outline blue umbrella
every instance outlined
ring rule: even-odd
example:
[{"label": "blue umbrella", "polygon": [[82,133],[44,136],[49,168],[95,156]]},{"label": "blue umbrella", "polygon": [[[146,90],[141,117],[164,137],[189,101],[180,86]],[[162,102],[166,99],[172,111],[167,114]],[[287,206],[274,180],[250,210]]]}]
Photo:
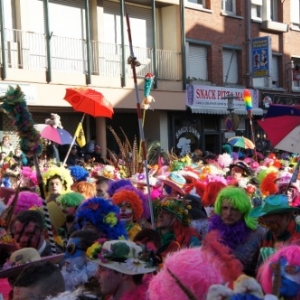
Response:
[{"label": "blue umbrella", "polygon": [[37,131],[38,130],[39,131],[42,138],[52,141],[60,145],[68,144],[72,144],[73,139],[72,135],[67,131],[61,128],[57,128],[50,125],[44,124],[37,124],[35,125],[34,125]]}]

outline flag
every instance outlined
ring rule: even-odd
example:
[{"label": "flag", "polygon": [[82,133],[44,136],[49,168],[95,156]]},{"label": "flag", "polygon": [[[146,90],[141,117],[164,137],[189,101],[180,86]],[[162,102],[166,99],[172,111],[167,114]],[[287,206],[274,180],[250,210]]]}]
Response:
[{"label": "flag", "polygon": [[79,147],[84,147],[86,145],[86,141],[82,125],[81,121],[78,125],[78,126],[75,133],[76,139],[76,141]]}]

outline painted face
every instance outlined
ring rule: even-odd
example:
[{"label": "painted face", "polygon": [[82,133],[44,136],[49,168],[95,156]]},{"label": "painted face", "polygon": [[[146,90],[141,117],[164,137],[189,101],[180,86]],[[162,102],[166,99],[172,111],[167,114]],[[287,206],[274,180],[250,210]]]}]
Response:
[{"label": "painted face", "polygon": [[67,245],[65,255],[64,254],[65,259],[66,271],[69,272],[80,269],[82,269],[85,264],[86,260],[85,250],[84,249],[80,247],[80,239],[78,238],[70,238]]},{"label": "painted face", "polygon": [[102,295],[107,296],[111,296],[115,294],[121,282],[122,278],[122,274],[113,270],[104,267],[99,265],[98,270],[95,275],[97,277]]},{"label": "painted face", "polygon": [[281,236],[286,229],[290,221],[289,216],[287,215],[269,215],[261,217],[258,220],[260,225],[267,228],[275,237],[277,237]]},{"label": "painted face", "polygon": [[37,249],[37,251],[44,241],[42,232],[40,228],[33,222],[29,222],[28,224],[21,223],[20,221],[16,221],[13,227],[14,238],[21,248],[31,247]]},{"label": "painted face", "polygon": [[120,209],[120,219],[126,223],[130,223],[133,222],[133,212],[131,204],[125,201],[118,205]]},{"label": "painted face", "polygon": [[230,201],[227,200],[225,198],[222,202],[221,213],[221,220],[227,225],[233,225],[237,223],[243,216],[243,215],[238,209],[234,208],[230,202]]},{"label": "painted face", "polygon": [[63,186],[62,181],[58,178],[54,178],[50,180],[48,185],[49,193],[52,194],[61,194],[61,193],[63,190]]},{"label": "painted face", "polygon": [[157,216],[156,225],[157,228],[160,229],[166,229],[170,227],[173,223],[175,219],[175,216],[171,213],[163,209],[161,210],[160,210]]},{"label": "painted face", "polygon": [[[285,258],[280,259],[280,271],[281,279],[280,296],[287,297],[294,297],[298,295],[300,291],[300,267],[298,266],[292,265],[291,266]],[[275,271],[278,265],[278,263],[271,263],[270,266],[273,272]],[[273,276],[273,281],[274,279],[274,274]]]}]

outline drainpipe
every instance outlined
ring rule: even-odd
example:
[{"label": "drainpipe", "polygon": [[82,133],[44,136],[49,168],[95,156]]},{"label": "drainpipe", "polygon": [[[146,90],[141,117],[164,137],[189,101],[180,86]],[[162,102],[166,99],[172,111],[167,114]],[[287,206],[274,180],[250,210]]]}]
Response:
[{"label": "drainpipe", "polygon": [[184,4],[184,0],[180,0],[180,7],[181,25],[181,44],[182,62],[182,84],[183,90],[186,90],[186,47],[185,28],[185,21]]},{"label": "drainpipe", "polygon": [[121,35],[121,43],[122,67],[122,73],[120,74],[121,78],[121,87],[125,87],[126,85],[126,78],[125,74],[126,74],[125,66],[126,62],[125,55],[125,47],[124,28],[124,23],[125,9],[124,0],[121,0],[120,3],[120,17]]},{"label": "drainpipe", "polygon": [[89,0],[85,0],[85,8],[86,26],[86,40],[87,58],[87,66],[86,83],[87,85],[91,84],[91,46],[90,27],[90,15],[89,4]]},{"label": "drainpipe", "polygon": [[51,39],[53,32],[50,33],[50,29],[49,12],[49,2],[48,0],[44,0],[44,7],[45,27],[45,35],[46,39],[47,63],[46,80],[48,83],[52,81],[52,73],[51,54]]},{"label": "drainpipe", "polygon": [[2,59],[2,70],[1,74],[2,80],[6,79],[7,75],[7,66],[5,48],[6,40],[5,36],[4,19],[4,5],[3,1],[1,1],[0,8],[1,29],[1,43],[2,47],[1,51]]},{"label": "drainpipe", "polygon": [[246,0],[246,31],[247,51],[247,87],[252,87],[252,58],[251,39],[251,0]]},{"label": "drainpipe", "polygon": [[152,0],[152,18],[153,36],[153,69],[156,80],[154,80],[153,84],[153,88],[156,89],[157,89],[157,80],[158,76],[157,65],[157,52],[156,35],[156,11],[155,0]]}]

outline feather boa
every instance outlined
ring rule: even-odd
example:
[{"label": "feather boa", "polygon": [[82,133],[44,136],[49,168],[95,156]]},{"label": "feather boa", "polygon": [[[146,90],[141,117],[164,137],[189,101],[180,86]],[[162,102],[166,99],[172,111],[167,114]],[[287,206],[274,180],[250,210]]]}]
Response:
[{"label": "feather boa", "polygon": [[238,221],[236,224],[229,226],[223,223],[220,216],[216,214],[210,218],[209,223],[209,231],[216,230],[221,233],[220,234],[221,238],[222,236],[222,242],[226,245],[232,249],[235,249],[239,244],[243,244],[247,239],[248,234],[250,233],[251,229],[248,228],[243,220]]}]

